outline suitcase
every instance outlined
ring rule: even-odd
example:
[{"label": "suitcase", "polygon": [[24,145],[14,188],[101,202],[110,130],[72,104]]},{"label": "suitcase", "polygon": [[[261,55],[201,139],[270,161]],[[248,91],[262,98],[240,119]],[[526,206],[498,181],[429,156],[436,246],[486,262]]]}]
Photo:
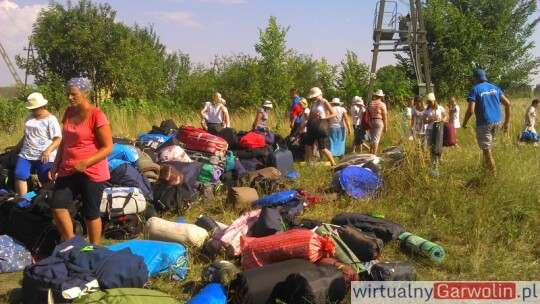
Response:
[{"label": "suitcase", "polygon": [[443,128],[443,145],[446,146],[452,146],[456,145],[456,130],[453,124],[449,122],[445,122]]},{"label": "suitcase", "polygon": [[293,162],[294,162],[292,152],[289,150],[279,150],[272,152],[269,156],[269,161],[268,165],[277,168],[282,174],[283,175],[287,175],[289,172],[294,171]]},{"label": "suitcase", "polygon": [[203,152],[214,153],[218,152],[224,155],[228,149],[228,145],[226,141],[219,137],[206,132],[204,130],[189,126],[182,126],[179,130],[177,134],[177,139],[184,144],[185,149],[198,151]]}]

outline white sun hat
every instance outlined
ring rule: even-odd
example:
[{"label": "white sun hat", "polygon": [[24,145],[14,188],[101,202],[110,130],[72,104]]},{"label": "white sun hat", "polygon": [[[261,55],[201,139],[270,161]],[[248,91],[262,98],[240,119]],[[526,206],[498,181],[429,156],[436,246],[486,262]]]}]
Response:
[{"label": "white sun hat", "polygon": [[28,109],[30,110],[39,108],[45,106],[48,102],[49,101],[45,99],[41,93],[35,92],[34,92],[27,97],[27,101],[24,106]]},{"label": "white sun hat", "polygon": [[331,102],[332,105],[340,105],[342,104],[340,98],[333,98]]},{"label": "white sun hat", "polygon": [[308,98],[314,98],[322,95],[322,93],[321,89],[317,87],[313,87],[312,89],[311,87],[309,94],[308,93]]},{"label": "white sun hat", "polygon": [[364,102],[362,98],[363,97],[357,96],[356,95],[353,99],[353,104],[358,105],[364,105]]},{"label": "white sun hat", "polygon": [[265,107],[269,108],[273,108],[272,102],[268,100],[264,101],[262,106]]},{"label": "white sun hat", "polygon": [[385,95],[381,89],[378,90],[374,93],[372,94],[376,96],[384,97]]},{"label": "white sun hat", "polygon": [[430,101],[435,101],[436,99],[434,93],[428,93],[426,97],[427,100]]}]

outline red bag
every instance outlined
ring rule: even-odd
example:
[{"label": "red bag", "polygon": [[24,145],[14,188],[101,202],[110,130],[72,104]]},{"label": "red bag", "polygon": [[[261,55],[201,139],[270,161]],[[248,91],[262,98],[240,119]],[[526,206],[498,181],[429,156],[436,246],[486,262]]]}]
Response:
[{"label": "red bag", "polygon": [[219,152],[225,155],[227,150],[228,146],[227,142],[223,139],[217,136],[211,134],[201,129],[190,126],[183,126],[179,128],[177,134],[177,138],[180,142],[184,143],[184,148],[188,149],[202,152],[215,153]]},{"label": "red bag", "polygon": [[264,136],[252,131],[246,134],[240,139],[239,144],[240,147],[245,149],[249,149],[262,148],[266,146],[266,142]]},{"label": "red bag", "polygon": [[315,232],[305,229],[294,229],[282,233],[259,238],[245,236],[241,236],[242,269],[247,270],[252,268],[296,258],[308,260],[314,263],[323,258],[332,256],[335,252],[335,245],[328,237],[318,236]]},{"label": "red bag", "polygon": [[446,146],[452,146],[456,145],[456,130],[453,123],[451,122],[446,122],[444,123],[443,134],[443,145]]},{"label": "red bag", "polygon": [[367,103],[365,112],[362,114],[361,123],[361,127],[365,130],[369,130],[371,127],[371,118],[369,110],[369,103]]}]

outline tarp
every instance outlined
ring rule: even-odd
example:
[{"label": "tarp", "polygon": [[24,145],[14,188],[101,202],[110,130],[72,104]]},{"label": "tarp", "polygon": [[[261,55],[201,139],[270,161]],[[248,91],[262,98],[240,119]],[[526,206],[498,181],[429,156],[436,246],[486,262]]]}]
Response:
[{"label": "tarp", "polygon": [[354,198],[361,199],[375,198],[378,194],[383,183],[381,179],[373,172],[367,169],[355,166],[350,166],[341,170],[339,176],[339,181],[343,190]]}]

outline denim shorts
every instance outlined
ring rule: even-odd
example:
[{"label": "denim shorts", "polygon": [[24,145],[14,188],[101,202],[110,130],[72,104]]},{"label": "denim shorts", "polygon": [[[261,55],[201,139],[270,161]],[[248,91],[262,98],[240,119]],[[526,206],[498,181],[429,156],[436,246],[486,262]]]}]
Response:
[{"label": "denim shorts", "polygon": [[28,160],[24,158],[19,156],[16,165],[14,173],[15,178],[25,181],[29,179],[31,174],[37,173],[40,182],[44,183],[49,182],[48,173],[53,164],[52,162],[48,162],[44,163],[40,160]]}]

